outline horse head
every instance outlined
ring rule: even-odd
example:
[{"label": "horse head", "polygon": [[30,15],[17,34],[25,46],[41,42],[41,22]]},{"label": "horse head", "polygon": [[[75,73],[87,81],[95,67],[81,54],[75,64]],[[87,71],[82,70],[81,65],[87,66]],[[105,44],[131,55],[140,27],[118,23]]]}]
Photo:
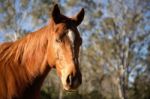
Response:
[{"label": "horse head", "polygon": [[82,8],[80,12],[76,15],[70,18],[65,16],[61,14],[58,5],[55,5],[52,12],[52,17],[50,21],[51,29],[50,28],[51,36],[54,36],[48,41],[50,42],[48,48],[48,61],[49,65],[55,67],[60,78],[62,82],[63,88],[66,90],[73,90],[77,88],[82,82],[82,76],[79,67],[79,62],[78,60],[80,47],[82,43],[82,39],[78,30],[77,27],[82,21],[84,17],[84,9]]}]

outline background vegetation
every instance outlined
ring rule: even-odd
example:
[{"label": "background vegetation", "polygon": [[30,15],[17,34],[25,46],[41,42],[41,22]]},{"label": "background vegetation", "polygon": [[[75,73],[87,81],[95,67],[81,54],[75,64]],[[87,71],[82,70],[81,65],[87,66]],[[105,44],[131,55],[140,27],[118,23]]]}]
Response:
[{"label": "background vegetation", "polygon": [[81,86],[77,92],[71,93],[67,93],[62,90],[59,78],[58,78],[54,69],[49,74],[43,85],[41,93],[41,99],[150,99],[150,38],[150,0],[0,0],[0,42],[9,41],[14,41],[27,34],[38,29],[47,24],[50,18],[51,9],[55,3],[58,3],[62,13],[69,15],[73,15],[77,12],[83,7],[85,10],[85,17],[83,23],[79,27],[79,29],[83,38],[83,44],[81,48],[80,57],[80,67],[82,72],[83,78],[83,82]]}]

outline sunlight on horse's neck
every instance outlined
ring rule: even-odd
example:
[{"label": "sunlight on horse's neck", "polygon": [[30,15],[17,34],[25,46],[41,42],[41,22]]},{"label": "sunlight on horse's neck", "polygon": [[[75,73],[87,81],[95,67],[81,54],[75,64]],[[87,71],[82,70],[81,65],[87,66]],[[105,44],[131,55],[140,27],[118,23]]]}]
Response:
[{"label": "sunlight on horse's neck", "polygon": [[[6,86],[4,86],[10,95],[5,95],[8,96],[20,94],[21,94],[21,91],[29,84],[33,84],[36,82],[39,89],[42,82],[49,71],[50,69],[50,67],[48,67],[47,59],[47,55],[48,38],[50,33],[49,32],[49,28],[50,27],[46,26],[45,27],[35,32],[31,33],[19,40],[14,42],[8,42],[1,45],[0,46],[0,69],[2,71],[6,71],[4,72],[0,72],[0,78],[7,78],[6,81],[8,81]],[[19,90],[19,92],[15,93],[13,93],[17,91],[15,90]]]},{"label": "sunlight on horse's neck", "polygon": [[45,27],[35,32],[30,34],[26,37],[25,38],[26,43],[25,41],[25,43],[23,57],[23,61],[22,59],[23,64],[25,64],[27,68],[27,72],[28,70],[30,74],[33,75],[36,73],[36,74],[41,73],[43,73],[46,67],[47,62],[46,57],[47,48],[48,44],[48,38],[47,38],[49,33],[47,32],[49,32],[49,28],[47,27]]}]

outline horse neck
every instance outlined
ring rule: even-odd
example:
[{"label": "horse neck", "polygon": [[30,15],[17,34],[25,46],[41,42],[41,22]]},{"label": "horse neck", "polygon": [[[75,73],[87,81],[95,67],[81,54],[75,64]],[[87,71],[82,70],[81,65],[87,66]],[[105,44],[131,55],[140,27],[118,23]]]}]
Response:
[{"label": "horse neck", "polygon": [[[3,87],[6,87],[5,91],[9,93],[11,95],[9,96],[21,93],[27,85],[31,85],[30,88],[27,89],[27,93],[31,88],[37,88],[39,92],[39,89],[44,79],[50,70],[50,66],[48,66],[47,57],[47,49],[48,45],[51,45],[48,39],[49,38],[50,40],[52,36],[49,35],[51,35],[50,30],[51,26],[49,25],[35,32],[29,34],[23,38],[15,42],[7,43],[0,45],[0,78],[1,78],[5,79],[3,81],[5,82],[1,82],[0,85],[1,86],[6,85]],[[49,57],[51,56],[50,54]],[[1,93],[1,88],[0,91]],[[5,95],[8,96],[10,95]]]},{"label": "horse neck", "polygon": [[30,34],[23,39],[22,43],[24,43],[24,51],[22,55],[22,63],[20,63],[25,65],[27,70],[30,75],[35,76],[37,75],[35,74],[43,74],[45,70],[47,65],[48,65],[47,62],[47,51],[48,41],[49,27],[47,26],[35,32]]},{"label": "horse neck", "polygon": [[[48,45],[51,45],[49,41],[50,37],[52,37],[50,31],[50,27],[48,26],[45,27],[35,32],[30,34],[24,38],[23,42],[26,41],[25,46],[24,44],[25,49],[22,58],[22,64],[24,64],[29,75],[29,77],[31,85],[26,88],[24,93],[22,97],[30,96],[31,93],[31,97],[37,97],[40,93],[40,89],[45,78],[50,70],[50,66],[48,66],[47,56],[48,49],[47,51]],[[31,38],[31,39],[28,38],[32,37]],[[29,97],[25,98],[26,99]]]},{"label": "horse neck", "polygon": [[[48,66],[47,61],[47,49],[48,43],[49,27],[47,26],[35,32],[31,33],[30,33],[26,36],[19,40],[13,43],[9,44],[3,44],[7,47],[6,51],[1,51],[5,53],[2,57],[4,57],[0,60],[6,60],[5,61],[5,62],[3,61],[3,63],[2,65],[6,67],[15,70],[13,71],[17,71],[15,74],[15,72],[11,75],[14,75],[14,78],[18,84],[24,83],[32,83],[35,78],[41,76],[45,75],[45,73],[47,73]],[[7,45],[9,46],[6,46]],[[5,50],[5,47],[4,48]],[[7,65],[9,66],[6,66]]]}]

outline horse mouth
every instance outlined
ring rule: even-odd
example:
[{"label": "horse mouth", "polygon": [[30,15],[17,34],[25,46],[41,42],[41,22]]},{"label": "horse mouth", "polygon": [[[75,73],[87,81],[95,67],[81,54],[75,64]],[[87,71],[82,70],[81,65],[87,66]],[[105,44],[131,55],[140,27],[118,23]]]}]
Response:
[{"label": "horse mouth", "polygon": [[74,87],[66,86],[63,88],[64,91],[69,92],[77,92],[78,87]]},{"label": "horse mouth", "polygon": [[64,89],[65,92],[72,92],[70,93],[75,92],[77,92],[76,88],[75,90],[66,90]]},{"label": "horse mouth", "polygon": [[76,93],[77,91],[77,89],[65,89],[64,87],[64,91],[70,93]]}]

